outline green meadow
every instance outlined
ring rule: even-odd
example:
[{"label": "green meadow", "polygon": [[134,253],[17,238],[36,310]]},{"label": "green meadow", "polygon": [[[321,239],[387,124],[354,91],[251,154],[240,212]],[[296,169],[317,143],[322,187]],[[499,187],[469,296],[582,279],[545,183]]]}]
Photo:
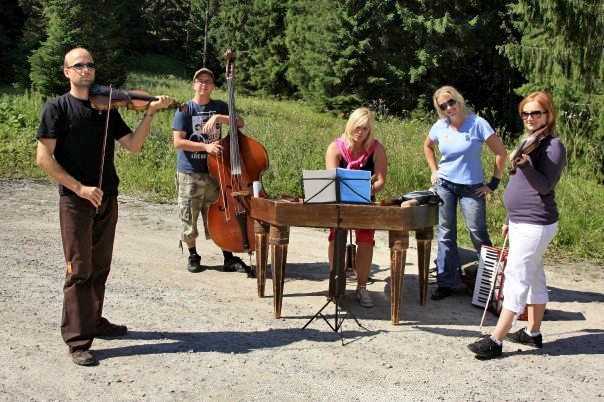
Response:
[{"label": "green meadow", "polygon": [[[238,94],[236,98],[237,111],[246,120],[246,127],[241,131],[262,143],[268,152],[269,168],[263,173],[262,180],[269,197],[278,197],[282,194],[302,195],[301,169],[321,169],[324,165],[324,156],[327,145],[343,131],[346,122],[345,118],[315,111],[307,104],[293,100],[283,100]],[[574,260],[588,259],[600,266],[604,266],[604,249],[600,243],[604,237],[604,189],[601,184],[580,178],[581,166],[570,166],[566,170],[556,190],[561,219],[558,233],[548,254],[551,263],[556,257]],[[116,164],[121,181],[120,189],[122,193],[135,194],[153,202],[171,203],[175,201],[174,175],[176,162],[176,151],[173,147],[171,127],[173,111],[165,110],[155,115],[150,135],[141,153],[134,155],[118,147]],[[410,114],[406,119],[392,117],[378,106],[375,137],[384,144],[388,155],[388,182],[381,198],[397,197],[406,192],[430,188],[430,172],[423,155],[423,141],[436,117],[432,112],[425,115]],[[39,122],[39,116],[44,100],[39,93],[3,88],[0,97],[0,177],[47,178],[35,163],[36,132]],[[151,94],[168,94],[181,103],[193,97],[190,79],[185,79],[167,63],[151,59],[155,72],[135,71],[130,73],[124,88],[131,89],[143,89]],[[508,178],[506,173],[498,190],[488,200],[488,224],[494,245],[501,246],[500,228],[505,216],[502,198]],[[121,114],[133,130],[142,118],[143,113],[122,109]],[[486,176],[490,177],[493,170],[493,154],[485,148],[483,155],[483,164]],[[470,242],[462,218],[459,222],[460,245],[469,246]],[[214,91],[214,98],[226,100],[225,88],[219,87]],[[508,150],[513,149],[515,143],[507,143]],[[139,65],[150,65],[141,61]]]}]

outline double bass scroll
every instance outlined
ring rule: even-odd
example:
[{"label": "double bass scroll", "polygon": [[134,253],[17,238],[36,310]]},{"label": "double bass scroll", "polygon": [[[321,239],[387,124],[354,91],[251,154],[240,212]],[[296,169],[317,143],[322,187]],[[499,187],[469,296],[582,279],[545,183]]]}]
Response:
[{"label": "double bass scroll", "polygon": [[229,133],[221,142],[224,151],[217,155],[208,154],[208,168],[211,176],[215,178],[220,184],[220,192],[218,200],[210,205],[208,213],[208,229],[211,237],[215,244],[224,250],[234,252],[251,252],[255,247],[254,222],[249,213],[251,202],[253,181],[260,181],[261,173],[268,168],[268,156],[264,147],[257,141],[245,135],[238,128],[234,92],[234,67],[232,50],[228,49],[225,54],[227,60],[226,69],[226,78],[228,94],[229,112]]}]

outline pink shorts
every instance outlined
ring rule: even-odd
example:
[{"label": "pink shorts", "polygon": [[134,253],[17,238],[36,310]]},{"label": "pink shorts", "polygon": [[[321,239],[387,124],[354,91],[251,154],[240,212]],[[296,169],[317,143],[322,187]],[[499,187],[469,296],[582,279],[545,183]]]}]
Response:
[{"label": "pink shorts", "polygon": [[[368,243],[372,245],[375,245],[374,236],[375,230],[369,229],[355,229],[355,235],[356,243]],[[330,230],[329,238],[328,238],[330,242],[334,240],[335,236],[335,229]]]}]

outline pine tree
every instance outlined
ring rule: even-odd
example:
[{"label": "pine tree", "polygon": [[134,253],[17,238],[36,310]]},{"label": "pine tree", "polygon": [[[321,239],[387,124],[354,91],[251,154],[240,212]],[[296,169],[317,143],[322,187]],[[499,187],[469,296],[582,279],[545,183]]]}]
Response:
[{"label": "pine tree", "polygon": [[506,24],[505,2],[449,2],[445,8],[439,0],[419,0],[402,2],[393,0],[342,1],[336,4],[327,0],[296,0],[289,3],[287,26],[287,43],[290,61],[288,77],[299,89],[303,97],[323,109],[345,110],[365,103],[371,106],[380,105],[394,114],[413,109],[432,110],[431,95],[437,87],[447,84],[455,85],[471,102],[476,110],[488,109],[503,111],[499,124],[517,120],[514,112],[518,97],[513,92],[513,88],[521,83],[521,77],[497,51],[496,46],[505,43],[509,34]]},{"label": "pine tree", "polygon": [[157,53],[176,53],[183,51],[187,36],[187,22],[191,14],[191,9],[198,3],[205,2],[205,0],[142,0],[142,15],[149,40],[147,47],[143,44],[142,49]]},{"label": "pine tree", "polygon": [[249,2],[242,2],[235,0],[220,1],[220,7],[215,11],[211,21],[209,37],[214,48],[222,54],[226,48],[233,48],[236,58],[238,88],[243,90],[282,95],[289,95],[294,91],[285,76],[287,68],[287,49],[285,45],[285,18],[287,7],[285,3],[272,0],[256,0]]},{"label": "pine tree", "polygon": [[[220,74],[218,74],[224,65],[224,61],[220,52],[220,48],[216,49],[215,42],[211,39],[212,31],[211,22],[216,16],[220,9],[220,2],[216,0],[211,1],[203,0],[190,0],[190,11],[186,22],[185,55],[185,62],[188,69],[191,73],[202,67],[206,67],[214,72],[218,82]],[[206,41],[205,65],[204,62],[204,42],[206,18],[208,19],[208,38]]]},{"label": "pine tree", "polygon": [[291,1],[287,17],[287,31],[286,42],[289,53],[289,67],[287,75],[290,81],[297,86],[302,96],[320,109],[347,111],[363,104],[382,103],[389,107],[401,109],[409,105],[408,87],[405,83],[408,60],[403,56],[410,47],[409,34],[400,29],[401,22],[395,8],[395,1],[370,0],[364,2],[347,0],[335,4],[329,0],[309,1]]},{"label": "pine tree", "polygon": [[604,47],[602,39],[604,35],[604,4],[600,1],[574,0],[545,0],[538,2],[520,0],[510,10],[515,19],[515,25],[522,35],[521,39],[501,46],[500,50],[528,79],[527,83],[517,89],[517,93],[523,96],[536,90],[546,90],[553,95],[559,111],[559,119],[558,130],[567,145],[570,165],[583,158],[579,172],[592,174],[604,181],[604,67]]},{"label": "pine tree", "polygon": [[21,29],[27,17],[20,6],[16,3],[9,2],[4,8],[0,18],[0,70],[2,73],[0,76],[0,84],[8,84],[13,82],[16,78],[18,69],[20,69],[20,58],[18,52],[18,42],[14,39],[19,37],[21,33]]},{"label": "pine tree", "polygon": [[516,69],[512,68],[506,58],[498,54],[497,46],[506,43],[514,33],[510,26],[509,18],[506,13],[506,6],[510,1],[493,2],[461,1],[449,2],[445,8],[442,2],[437,0],[417,0],[412,2],[406,2],[399,8],[405,31],[414,33],[413,40],[415,47],[408,56],[412,59],[409,78],[413,86],[413,92],[419,96],[417,106],[422,109],[433,108],[431,97],[435,89],[443,85],[453,85],[462,93],[476,112],[485,113],[487,118],[494,127],[506,127],[510,129],[519,124],[515,110],[519,98],[512,90],[522,83],[522,78]]},{"label": "pine tree", "polygon": [[129,2],[117,0],[83,0],[75,2],[70,0],[48,0],[44,5],[44,14],[48,21],[47,37],[42,43],[40,47],[33,52],[29,59],[31,65],[30,76],[33,87],[46,95],[54,95],[66,92],[69,88],[69,84],[63,73],[63,61],[65,53],[70,49],[76,47],[85,47],[91,52],[97,66],[96,81],[102,84],[119,86],[124,82],[126,75],[125,61],[123,55],[126,42],[123,27]]},{"label": "pine tree", "polygon": [[30,68],[28,59],[34,49],[37,49],[45,38],[48,24],[46,19],[43,14],[43,0],[19,0],[19,5],[26,17],[21,28],[21,32],[14,37],[16,43],[17,49],[15,56],[15,63],[21,67],[16,70],[16,75],[15,80],[22,87],[26,88],[31,86],[31,81],[29,76]]}]

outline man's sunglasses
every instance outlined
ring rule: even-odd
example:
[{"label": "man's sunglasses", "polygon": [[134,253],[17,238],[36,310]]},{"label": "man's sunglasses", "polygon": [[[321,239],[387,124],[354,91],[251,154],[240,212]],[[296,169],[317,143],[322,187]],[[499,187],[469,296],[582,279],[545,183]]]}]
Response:
[{"label": "man's sunglasses", "polygon": [[534,119],[538,119],[542,117],[542,115],[547,114],[547,112],[537,111],[532,111],[530,112],[522,112],[520,113],[521,117],[523,120],[527,120],[529,116],[533,118]]},{"label": "man's sunglasses", "polygon": [[71,66],[67,67],[73,69],[77,71],[81,71],[86,67],[90,70],[96,69],[95,68],[95,64],[91,62],[92,63],[77,63]]},{"label": "man's sunglasses", "polygon": [[443,111],[446,111],[449,106],[453,106],[457,103],[456,99],[452,98],[447,101],[441,104],[439,104],[439,108]]}]

